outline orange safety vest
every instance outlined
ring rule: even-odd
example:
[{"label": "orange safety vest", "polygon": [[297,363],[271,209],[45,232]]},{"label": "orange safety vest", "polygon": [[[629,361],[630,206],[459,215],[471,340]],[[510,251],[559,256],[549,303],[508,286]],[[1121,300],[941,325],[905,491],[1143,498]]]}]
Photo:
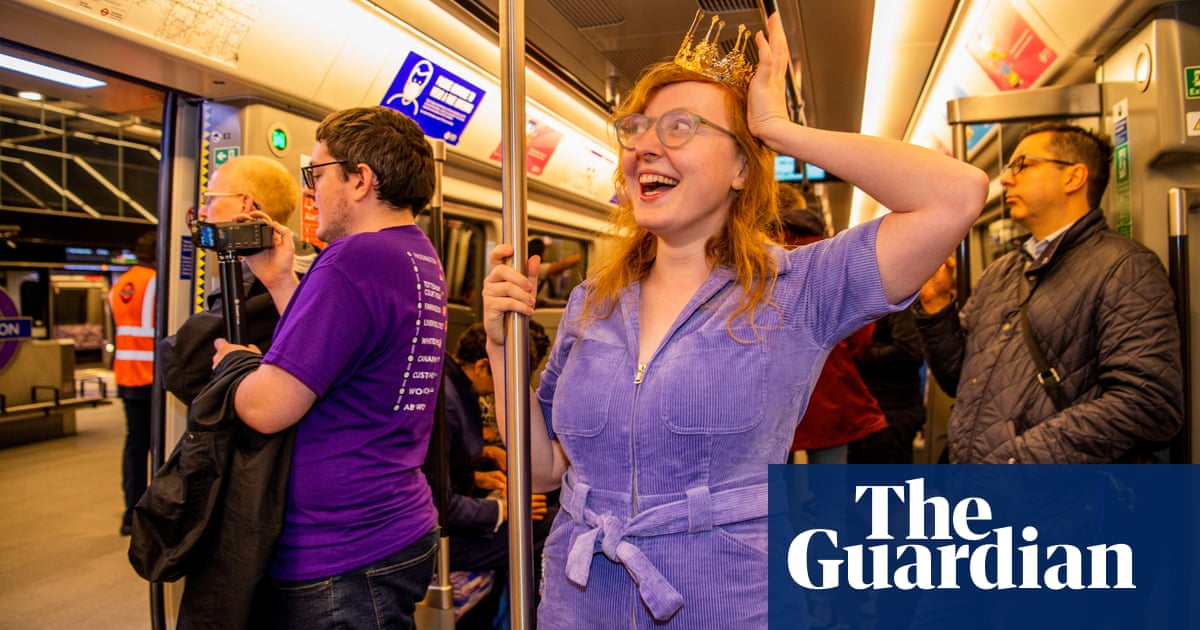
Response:
[{"label": "orange safety vest", "polygon": [[110,292],[109,300],[116,328],[116,340],[113,367],[115,381],[119,386],[132,387],[149,385],[153,382],[154,370],[153,366],[155,334],[156,271],[148,267],[136,265],[120,276]]}]

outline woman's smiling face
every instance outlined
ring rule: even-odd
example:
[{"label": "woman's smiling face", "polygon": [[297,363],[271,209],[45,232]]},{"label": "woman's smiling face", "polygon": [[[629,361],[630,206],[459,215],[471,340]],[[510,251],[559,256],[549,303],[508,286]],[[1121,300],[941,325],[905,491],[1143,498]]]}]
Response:
[{"label": "woman's smiling face", "polygon": [[[629,149],[622,150],[622,166],[627,192],[638,224],[668,242],[705,241],[723,226],[735,195],[745,184],[746,162],[733,138],[725,132],[702,123],[696,127],[694,136],[679,148],[666,148],[652,125]],[[664,86],[649,100],[643,114],[656,122],[665,113],[678,109],[692,112],[725,129],[731,126],[723,90],[717,86],[700,82],[682,82]]]}]

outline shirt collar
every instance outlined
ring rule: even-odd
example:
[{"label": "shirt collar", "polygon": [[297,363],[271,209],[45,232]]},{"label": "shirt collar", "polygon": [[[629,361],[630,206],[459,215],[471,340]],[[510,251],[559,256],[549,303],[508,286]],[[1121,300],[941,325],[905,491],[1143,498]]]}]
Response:
[{"label": "shirt collar", "polygon": [[1024,242],[1022,247],[1035,261],[1044,253],[1053,241],[1065,233],[1079,219],[1077,219],[1050,234],[1040,241],[1032,236]]}]

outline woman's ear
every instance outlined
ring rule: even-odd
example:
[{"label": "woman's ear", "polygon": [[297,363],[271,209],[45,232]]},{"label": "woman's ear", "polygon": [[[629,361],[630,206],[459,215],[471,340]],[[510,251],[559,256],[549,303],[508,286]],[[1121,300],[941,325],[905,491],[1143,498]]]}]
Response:
[{"label": "woman's ear", "polygon": [[748,161],[744,155],[739,151],[737,162],[738,166],[738,170],[731,184],[731,190],[740,191],[745,188],[746,180],[748,173]]}]

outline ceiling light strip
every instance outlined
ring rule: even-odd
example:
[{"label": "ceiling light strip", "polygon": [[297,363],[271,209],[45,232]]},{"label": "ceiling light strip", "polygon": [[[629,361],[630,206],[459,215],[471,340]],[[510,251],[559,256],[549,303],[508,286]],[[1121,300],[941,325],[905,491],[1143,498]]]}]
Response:
[{"label": "ceiling light strip", "polygon": [[44,79],[78,88],[87,89],[105,86],[105,82],[94,78],[9,55],[0,53],[0,67]]}]

